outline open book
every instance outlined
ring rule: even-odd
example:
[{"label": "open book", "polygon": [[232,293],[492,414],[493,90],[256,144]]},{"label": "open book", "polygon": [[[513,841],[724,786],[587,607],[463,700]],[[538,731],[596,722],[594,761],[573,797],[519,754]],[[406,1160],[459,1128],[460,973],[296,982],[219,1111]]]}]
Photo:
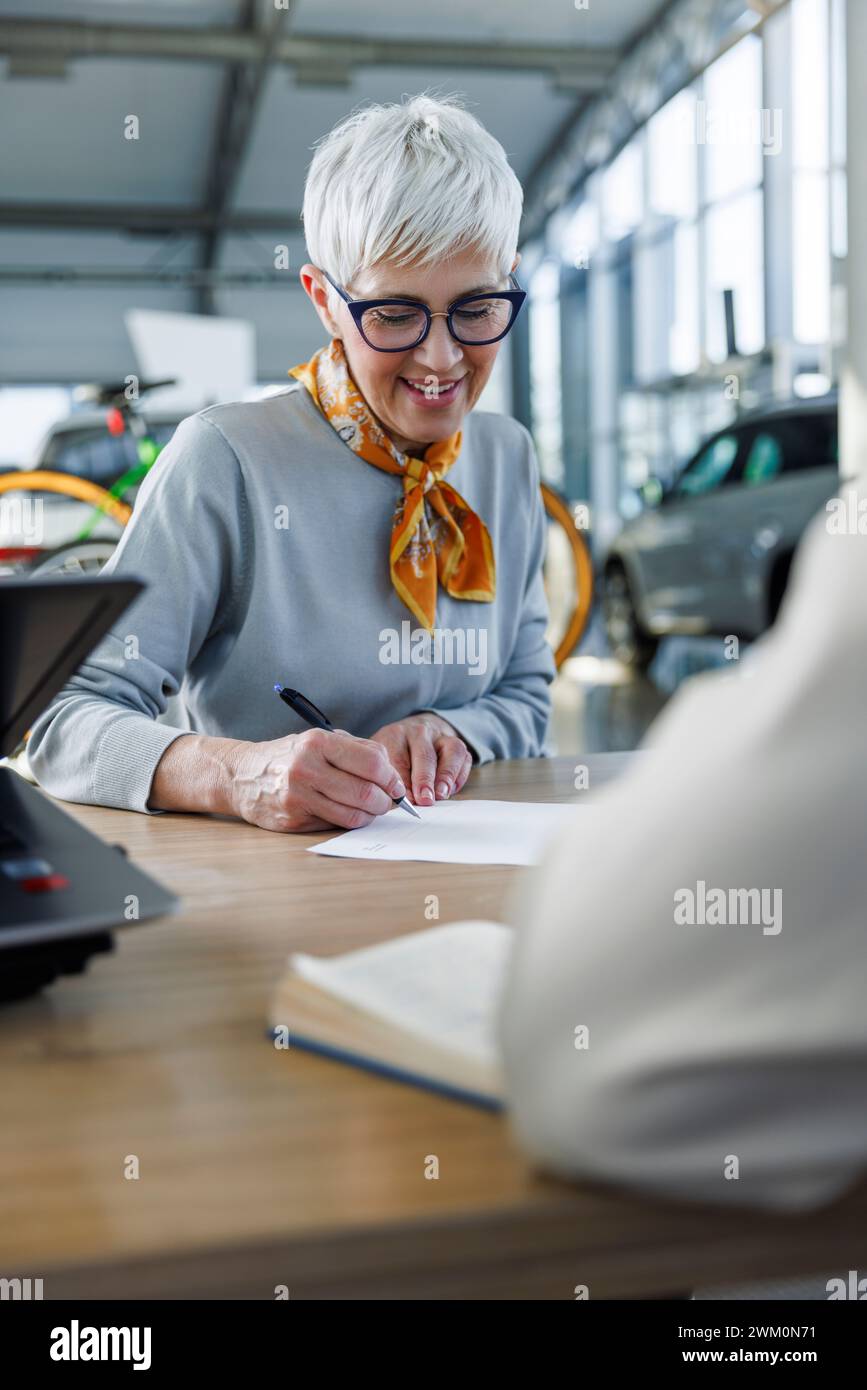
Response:
[{"label": "open book", "polygon": [[310,1051],[483,1106],[500,1109],[503,1090],[495,1036],[496,1012],[511,946],[511,929],[489,921],[469,921],[422,930],[379,945],[328,958],[297,954],[290,958],[289,971],[277,988],[270,1017],[275,1044]]}]

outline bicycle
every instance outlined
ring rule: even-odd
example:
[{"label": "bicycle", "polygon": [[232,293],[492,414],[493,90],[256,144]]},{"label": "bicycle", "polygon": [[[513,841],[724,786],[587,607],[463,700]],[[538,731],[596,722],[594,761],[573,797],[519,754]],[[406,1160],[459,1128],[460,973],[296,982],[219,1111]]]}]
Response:
[{"label": "bicycle", "polygon": [[44,557],[31,571],[32,575],[96,573],[100,571],[116,547],[116,541],[110,538],[91,539],[93,531],[103,516],[108,516],[123,528],[132,514],[132,505],[126,498],[137,489],[164,447],[154,439],[144,418],[136,412],[135,405],[142,393],[176,384],[173,379],[140,383],[135,397],[130,397],[128,382],[93,387],[89,397],[95,404],[106,408],[106,428],[114,438],[128,433],[135,439],[136,463],[124,471],[108,489],[76,474],[43,469],[16,471],[0,474],[0,494],[13,491],[31,491],[60,495],[91,504],[93,510],[74,538],[46,552]]}]

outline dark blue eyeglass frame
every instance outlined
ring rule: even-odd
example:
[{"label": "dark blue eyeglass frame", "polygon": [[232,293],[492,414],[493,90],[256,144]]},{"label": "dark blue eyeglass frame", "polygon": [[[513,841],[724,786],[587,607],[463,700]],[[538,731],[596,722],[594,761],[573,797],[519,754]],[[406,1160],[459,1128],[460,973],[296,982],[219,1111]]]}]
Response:
[{"label": "dark blue eyeglass frame", "polygon": [[[520,288],[513,273],[508,278],[514,289],[506,291],[498,291],[464,296],[454,301],[446,311],[432,311],[421,301],[399,298],[360,300],[354,299],[323,270],[324,277],[346,304],[360,334],[367,345],[377,352],[408,352],[425,340],[429,333],[433,317],[446,317],[449,331],[454,340],[464,346],[475,347],[489,345],[500,341],[510,332],[527,297],[527,293]],[[425,324],[420,334],[413,342],[394,348],[381,347],[370,342],[362,327],[362,317],[368,310],[386,306],[401,306],[421,310],[425,316]],[[512,306],[511,318],[505,329],[494,337],[485,340],[463,338],[454,329],[453,314],[465,306],[481,300],[488,300],[493,298],[508,300]]]}]

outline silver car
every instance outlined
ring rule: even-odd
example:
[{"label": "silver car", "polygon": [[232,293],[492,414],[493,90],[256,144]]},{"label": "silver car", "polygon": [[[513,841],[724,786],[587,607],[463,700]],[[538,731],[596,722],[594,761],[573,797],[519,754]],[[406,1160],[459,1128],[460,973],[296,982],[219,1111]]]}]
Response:
[{"label": "silver car", "polygon": [[795,548],[809,521],[838,489],[837,401],[827,396],[746,415],[708,439],[667,490],[653,478],[642,490],[647,508],[623,527],[604,563],[602,590],[606,631],[613,653],[630,666],[647,668],[662,636],[712,634],[753,639],[773,623],[783,597]]}]

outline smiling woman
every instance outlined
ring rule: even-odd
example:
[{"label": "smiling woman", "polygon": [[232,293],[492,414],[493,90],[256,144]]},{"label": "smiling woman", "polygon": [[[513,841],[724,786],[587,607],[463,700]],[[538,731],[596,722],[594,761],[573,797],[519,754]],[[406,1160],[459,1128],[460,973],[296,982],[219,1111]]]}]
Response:
[{"label": "smiling woman", "polygon": [[[547,616],[541,570],[545,531],[536,459],[527,430],[509,418],[473,410],[525,297],[515,277],[522,190],[500,144],[456,101],[419,96],[398,105],[371,106],[354,113],[319,143],[308,173],[302,214],[310,259],[299,274],[329,341],[291,371],[292,386],[260,402],[212,407],[183,422],[141,488],[133,517],[107,570],[133,571],[149,583],[120,632],[112,633],[32,729],[29,760],[39,780],[58,796],[144,810],[216,811],[280,832],[366,824],[405,792],[420,806],[459,792],[474,761],[544,754],[554,664],[545,636]],[[438,661],[443,645],[428,641],[431,660],[382,661],[383,636],[412,622],[417,633],[460,632],[463,644]],[[329,714],[336,731],[308,730],[272,695],[276,680],[302,691]],[[453,660],[455,650],[485,653],[485,662]]]}]

